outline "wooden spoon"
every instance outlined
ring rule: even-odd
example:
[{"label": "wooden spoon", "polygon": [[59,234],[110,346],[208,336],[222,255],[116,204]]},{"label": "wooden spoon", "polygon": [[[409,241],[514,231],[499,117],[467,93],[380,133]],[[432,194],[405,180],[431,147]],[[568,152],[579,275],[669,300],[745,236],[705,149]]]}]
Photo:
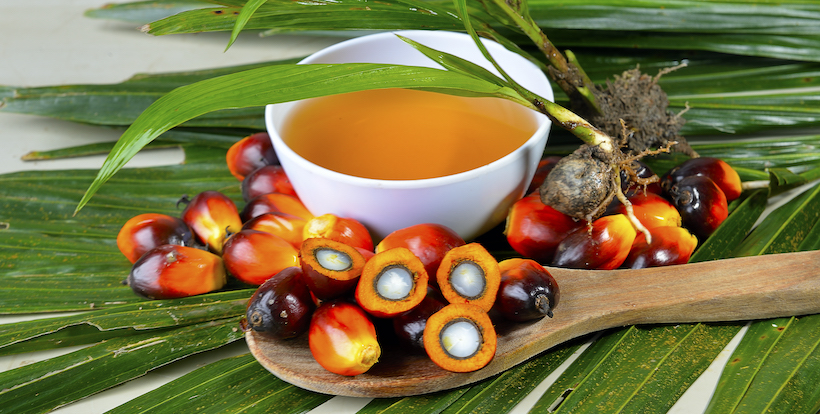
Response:
[{"label": "wooden spoon", "polygon": [[251,332],[246,333],[247,343],[256,359],[276,376],[297,386],[321,393],[363,397],[391,397],[415,395],[453,388],[475,382],[504,371],[554,346],[582,335],[610,328],[639,324],[679,323],[760,319],[820,313],[820,251],[811,251],[730,259],[683,265],[634,270],[593,271],[547,268],[557,281],[562,294],[553,318],[545,318],[536,322],[500,324],[496,327],[499,336],[496,356],[489,365],[472,373],[452,373],[439,368],[424,355],[419,355],[394,347],[385,346],[380,361],[366,373],[353,377],[346,377],[328,372],[315,362],[308,347],[307,334],[293,340],[273,340]]}]

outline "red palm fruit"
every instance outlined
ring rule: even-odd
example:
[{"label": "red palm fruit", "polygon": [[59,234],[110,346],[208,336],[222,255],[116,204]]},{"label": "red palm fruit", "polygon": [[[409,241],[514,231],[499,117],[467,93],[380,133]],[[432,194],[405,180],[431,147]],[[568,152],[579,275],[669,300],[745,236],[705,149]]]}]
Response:
[{"label": "red palm fruit", "polygon": [[513,258],[498,262],[501,273],[500,284],[494,309],[506,319],[518,322],[540,319],[546,316],[552,317],[554,310],[560,299],[560,291],[556,280],[543,266],[530,259]]},{"label": "red palm fruit", "polygon": [[357,248],[338,241],[325,238],[311,238],[304,241],[299,251],[299,257],[305,281],[315,297],[321,300],[327,300],[337,298],[346,295],[355,289],[367,260]]},{"label": "red palm fruit", "polygon": [[[647,192],[638,192],[633,194],[628,197],[631,204],[636,218],[648,229],[664,226],[681,226],[682,221],[681,216],[676,207],[665,198],[655,193]],[[610,211],[614,214],[626,214],[626,207],[621,203],[616,200],[616,203]]]},{"label": "red palm fruit", "polygon": [[218,256],[207,251],[191,247],[175,245],[163,245],[150,250],[134,263],[127,279],[127,283],[135,293],[150,299],[169,299],[186,297],[206,293],[220,289],[226,284],[226,275],[222,259]]},{"label": "red palm fruit", "polygon": [[309,290],[303,279],[301,269],[297,267],[290,267],[284,269],[260,285],[249,300],[246,311],[246,318],[247,328],[263,335],[279,339],[286,339],[293,338],[308,330],[312,314],[316,306],[313,301]]},{"label": "red palm fruit", "polygon": [[535,172],[533,178],[530,183],[529,187],[526,194],[530,194],[537,190],[545,180],[547,176],[555,165],[562,158],[559,156],[550,156],[541,159]]},{"label": "red palm fruit", "polygon": [[741,182],[740,178],[737,172],[723,160],[711,157],[690,158],[673,168],[663,176],[661,183],[663,187],[667,192],[684,178],[690,176],[704,176],[709,178],[723,191],[727,201],[731,201],[739,197],[742,191]]},{"label": "red palm fruit", "polygon": [[431,223],[426,223],[409,226],[395,231],[389,234],[376,245],[375,253],[398,247],[403,247],[408,249],[421,260],[428,274],[435,275],[440,263],[444,256],[450,249],[467,244],[454,230],[442,225]]},{"label": "red palm fruit", "polygon": [[368,371],[378,360],[381,354],[381,349],[377,339],[375,327],[365,312],[356,304],[340,301],[329,301],[320,305],[313,314],[309,329],[309,347],[314,358],[322,367],[331,372],[347,376],[354,376]]},{"label": "red palm fruit", "polygon": [[680,264],[687,263],[697,244],[697,238],[684,228],[680,227],[659,227],[650,230],[652,243],[647,245],[645,234],[639,233],[636,237],[629,254],[623,265],[633,269]]},{"label": "red palm fruit", "polygon": [[298,251],[288,242],[280,237],[261,231],[245,229],[231,236],[225,244],[223,255],[223,259],[228,272],[241,281],[253,285],[260,285],[274,275],[288,267],[299,266]]},{"label": "red palm fruit", "polygon": [[308,220],[303,230],[303,239],[306,240],[310,238],[325,238],[344,243],[348,245],[372,251],[374,247],[371,235],[365,226],[355,219],[340,217],[333,214],[325,214],[311,218]]},{"label": "red palm fruit", "polygon": [[712,180],[705,176],[690,176],[682,179],[670,189],[669,194],[674,204],[681,214],[683,226],[693,233],[700,241],[706,240],[728,216],[728,205],[727,200],[723,192]]},{"label": "red palm fruit", "polygon": [[241,230],[242,224],[237,208],[232,200],[218,191],[203,191],[188,201],[185,196],[181,202],[188,202],[181,215],[182,220],[191,228],[199,240],[215,253],[220,254],[226,238],[231,234]]},{"label": "red palm fruit", "polygon": [[[625,169],[620,170],[621,186],[623,192],[628,195],[649,192],[661,195],[663,190],[660,184],[660,180],[645,186],[633,183],[629,175]],[[637,178],[642,179],[649,179],[655,175],[651,168],[641,161],[635,160],[630,164]]]},{"label": "red palm fruit", "polygon": [[243,138],[231,146],[228,151],[226,156],[226,160],[229,170],[238,180],[242,180],[249,174],[255,170],[266,165],[273,165],[280,164],[272,145],[268,132],[259,132]]},{"label": "red palm fruit", "polygon": [[279,165],[266,165],[255,170],[246,176],[241,183],[242,196],[246,202],[260,195],[270,193],[282,193],[298,197],[283,168]]},{"label": "red palm fruit", "polygon": [[161,245],[170,244],[185,246],[192,246],[194,242],[194,236],[191,230],[185,222],[179,218],[157,213],[148,213],[135,216],[128,220],[121,228],[116,239],[118,248],[132,264],[148,251]]},{"label": "red palm fruit", "polygon": [[428,286],[428,292],[424,299],[416,306],[410,310],[400,314],[391,318],[394,332],[399,341],[402,345],[414,350],[424,350],[423,335],[427,320],[432,315],[445,307],[447,303],[443,296],[434,287]]},{"label": "red palm fruit", "polygon": [[295,216],[279,212],[270,212],[256,216],[243,224],[243,229],[249,229],[267,232],[279,236],[291,243],[297,250],[301,246],[303,239],[303,229],[308,220]]},{"label": "red palm fruit", "polygon": [[558,246],[552,265],[558,267],[586,269],[602,269],[606,270],[618,268],[624,261],[629,253],[632,244],[636,236],[636,230],[626,216],[622,214],[604,216],[591,223],[591,228],[582,227],[571,232]]},{"label": "red palm fruit", "polygon": [[269,193],[260,195],[250,200],[243,209],[240,215],[243,221],[248,221],[262,214],[270,212],[280,212],[296,216],[308,220],[314,216],[302,203],[299,199],[291,195],[279,193]]},{"label": "red palm fruit", "polygon": [[521,199],[512,206],[508,214],[504,233],[510,246],[517,252],[524,256],[542,263],[551,263],[555,250],[560,242],[569,232],[584,225],[583,224],[543,203],[538,194],[532,194]]}]

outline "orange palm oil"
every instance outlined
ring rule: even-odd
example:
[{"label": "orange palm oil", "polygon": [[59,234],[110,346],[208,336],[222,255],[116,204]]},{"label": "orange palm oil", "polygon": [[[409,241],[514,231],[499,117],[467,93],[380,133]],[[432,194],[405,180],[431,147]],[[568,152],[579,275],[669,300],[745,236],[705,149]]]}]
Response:
[{"label": "orange palm oil", "polygon": [[288,146],[304,158],[327,169],[354,176],[387,180],[407,180],[439,177],[471,170],[499,159],[515,150],[530,138],[537,128],[537,121],[533,111],[517,104],[500,98],[466,98],[431,92],[402,89],[380,89],[321,97],[299,102],[281,128],[281,135]]}]

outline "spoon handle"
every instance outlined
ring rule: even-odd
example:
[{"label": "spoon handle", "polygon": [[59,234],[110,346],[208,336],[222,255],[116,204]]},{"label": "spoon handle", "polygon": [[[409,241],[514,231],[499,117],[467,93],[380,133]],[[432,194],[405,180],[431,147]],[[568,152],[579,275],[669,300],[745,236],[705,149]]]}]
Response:
[{"label": "spoon handle", "polygon": [[559,281],[563,297],[570,298],[571,309],[559,308],[561,312],[585,315],[590,319],[602,318],[606,324],[628,325],[637,324],[724,321],[758,319],[807,314],[820,312],[820,251],[803,252],[719,260],[676,266],[667,266],[637,270],[585,271],[548,268]]}]

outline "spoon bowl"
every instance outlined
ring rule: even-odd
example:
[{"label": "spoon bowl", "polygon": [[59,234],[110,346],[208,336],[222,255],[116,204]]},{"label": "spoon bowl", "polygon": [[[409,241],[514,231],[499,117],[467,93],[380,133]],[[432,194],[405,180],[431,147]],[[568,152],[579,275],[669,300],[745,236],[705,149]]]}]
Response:
[{"label": "spoon bowl", "polygon": [[494,360],[482,369],[468,373],[453,373],[439,368],[425,355],[414,354],[397,347],[385,346],[380,361],[366,373],[353,377],[345,377],[328,372],[315,362],[308,347],[307,334],[293,340],[274,340],[250,331],[245,334],[251,352],[264,367],[283,380],[305,389],[328,394],[361,397],[392,397],[416,395],[454,388],[481,380],[509,369],[552,347],[589,333],[629,325],[729,321],[772,318],[820,312],[820,251],[758,256],[635,270],[596,271],[547,268],[557,281],[561,291],[561,300],[555,310],[554,318],[547,318],[531,323],[510,323],[497,326],[498,344]]}]

